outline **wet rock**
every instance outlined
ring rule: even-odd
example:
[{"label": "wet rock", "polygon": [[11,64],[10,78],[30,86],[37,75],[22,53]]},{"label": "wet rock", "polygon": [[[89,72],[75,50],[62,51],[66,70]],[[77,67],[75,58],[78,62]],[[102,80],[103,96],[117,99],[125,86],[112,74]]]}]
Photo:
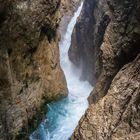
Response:
[{"label": "wet rock", "polygon": [[[29,132],[29,121],[35,116],[36,112],[40,110],[42,105],[48,101],[57,100],[63,97],[67,96],[67,87],[65,78],[59,62],[59,52],[58,43],[60,39],[59,33],[57,31],[62,16],[60,8],[61,4],[59,0],[54,1],[38,0],[15,0],[11,1],[0,1],[0,17],[3,17],[0,22],[0,139],[15,139],[17,135],[21,135],[21,133],[24,133],[22,138],[25,139],[25,137]],[[25,131],[22,131],[24,126]]]},{"label": "wet rock", "polygon": [[131,140],[135,139],[136,140],[140,139],[140,117],[139,119],[140,111],[140,107],[139,109],[140,101],[139,103],[140,95],[140,68],[139,70],[140,64],[140,53],[137,58],[132,62],[124,66],[120,71],[114,78],[106,96],[101,100],[96,103],[91,105],[81,120],[80,119],[79,125],[76,129],[71,139],[74,140],[122,140],[126,139]]},{"label": "wet rock", "polygon": [[[140,112],[139,107],[139,81],[139,57],[140,49],[139,45],[140,41],[140,22],[139,18],[140,8],[140,1],[123,0],[125,1],[106,0],[108,1],[102,0],[98,1],[94,0],[95,1],[85,1],[83,10],[73,32],[72,42],[73,42],[69,52],[70,59],[74,64],[79,65],[83,71],[82,75],[82,79],[90,81],[95,87],[88,99],[91,105],[83,117],[80,121],[72,137],[72,140],[109,140],[140,139],[139,134],[139,128],[140,126],[138,117]],[[90,10],[86,7],[89,6]]]},{"label": "wet rock", "polygon": [[116,74],[120,69],[123,65],[133,60],[137,55],[140,51],[140,49],[138,45],[140,40],[139,21],[138,16],[139,18],[139,2],[137,1],[133,2],[129,0],[129,4],[125,1],[121,3],[116,3],[113,1],[105,1],[103,0],[99,1],[93,0],[95,1],[85,1],[82,11],[81,15],[78,20],[72,35],[72,44],[69,51],[69,55],[70,59],[74,64],[82,69],[82,73],[81,78],[83,80],[88,80],[92,85],[96,86],[95,90],[92,93],[89,99],[90,103],[98,101],[101,98],[106,94],[112,80]]},{"label": "wet rock", "polygon": [[103,37],[106,27],[108,24],[110,20],[109,16],[104,12],[107,8],[108,7],[104,4],[104,1],[97,2],[97,4],[95,0],[92,1],[88,0],[84,2],[84,4],[81,15],[80,16],[74,29],[72,36],[72,43],[69,52],[69,56],[71,61],[76,65],[82,69],[82,73],[81,78],[83,80],[87,80],[93,85],[94,85],[97,77],[100,72],[100,70],[98,64],[101,61],[97,58],[99,58],[99,51],[101,43],[102,43]]},{"label": "wet rock", "polygon": [[[60,66],[59,57],[59,52],[58,43],[60,40],[60,34],[58,31],[58,27],[63,16],[69,15],[69,20],[80,3],[80,0],[73,1],[61,0],[49,1],[51,0],[11,0],[0,0],[0,117],[0,139],[14,139],[17,135],[21,135],[20,139],[25,139],[26,135],[30,132],[31,123],[33,118],[36,118],[36,112],[40,111],[43,104],[52,101],[57,100],[66,96],[68,91],[64,74]],[[63,24],[63,26],[61,21],[61,26],[67,27],[67,24]],[[36,128],[38,126],[35,124]]]}]

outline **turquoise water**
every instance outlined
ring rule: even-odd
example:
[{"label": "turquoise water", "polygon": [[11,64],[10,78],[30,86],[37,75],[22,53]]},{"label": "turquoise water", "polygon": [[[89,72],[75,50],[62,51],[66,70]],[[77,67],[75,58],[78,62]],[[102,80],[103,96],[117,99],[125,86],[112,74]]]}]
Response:
[{"label": "turquoise water", "polygon": [[80,81],[80,70],[71,63],[68,57],[68,52],[71,42],[71,37],[73,29],[76,23],[77,18],[79,15],[82,8],[83,2],[71,20],[69,24],[65,36],[64,34],[64,38],[60,41],[59,45],[60,51],[60,60],[61,66],[65,74],[66,79],[69,92],[68,97],[65,98],[57,102],[52,103],[48,105],[48,111],[46,115],[48,119],[40,124],[40,127],[30,136],[30,140],[68,140],[72,134],[78,123],[78,122],[84,113],[88,106],[87,98],[92,90],[94,88],[86,81]]}]

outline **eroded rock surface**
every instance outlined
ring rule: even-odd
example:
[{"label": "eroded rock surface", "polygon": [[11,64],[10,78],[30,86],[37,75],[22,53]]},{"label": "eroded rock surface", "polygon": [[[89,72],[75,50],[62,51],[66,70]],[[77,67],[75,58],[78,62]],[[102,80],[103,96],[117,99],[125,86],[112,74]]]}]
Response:
[{"label": "eroded rock surface", "polygon": [[89,99],[90,106],[83,117],[80,121],[72,137],[72,140],[111,140],[140,139],[140,135],[139,130],[140,126],[139,121],[139,117],[140,112],[139,107],[140,86],[139,75],[140,62],[138,54],[140,53],[140,49],[139,45],[140,41],[140,2],[136,0],[132,1],[132,0],[117,1],[113,0],[99,0],[89,1],[85,1],[83,9],[73,32],[72,41],[73,41],[71,47],[69,51],[69,55],[72,62],[80,67],[83,71],[82,75],[82,79],[87,80],[92,84],[96,86],[95,87],[90,96]]},{"label": "eroded rock surface", "polygon": [[75,132],[72,137],[72,140],[127,140],[139,140],[140,138],[140,100],[140,68],[140,54],[133,62],[126,65],[125,65],[115,77],[106,96],[101,100],[97,103],[91,105],[84,116],[83,117],[80,121],[79,125],[76,129]]},{"label": "eroded rock surface", "polygon": [[[29,124],[33,117],[40,109],[42,105],[46,102],[53,100],[57,100],[67,95],[67,90],[65,78],[63,72],[60,67],[59,58],[59,54],[58,41],[60,40],[60,36],[57,31],[62,15],[60,8],[61,6],[61,1],[59,0],[52,1],[48,0],[1,0],[0,3],[0,140],[9,140],[13,139],[19,134],[24,136],[23,140],[28,133],[30,128]],[[24,127],[24,131],[20,132]]]},{"label": "eroded rock surface", "polygon": [[123,65],[126,64],[134,59],[140,51],[139,42],[140,44],[140,22],[139,18],[140,8],[139,10],[140,2],[138,1],[131,1],[116,2],[112,0],[109,1],[107,1],[107,4],[109,9],[105,13],[109,16],[110,20],[110,21],[105,31],[103,41],[100,47],[99,53],[97,52],[99,56],[96,61],[97,66],[100,72],[97,77],[98,77],[98,80],[94,90],[91,94],[90,98],[89,99],[90,103],[98,101],[101,98],[106,94],[114,77]]},{"label": "eroded rock surface", "polygon": [[[83,71],[82,76],[81,76],[83,80],[88,80],[94,86],[96,82],[101,76],[102,81],[102,85],[98,86],[102,87],[101,92],[105,89],[104,91],[106,92],[108,89],[111,81],[114,76],[125,63],[131,61],[135,58],[139,51],[138,43],[139,41],[139,1],[130,1],[116,2],[112,0],[108,1],[102,0],[99,1],[95,0],[91,1],[86,0],[84,4],[81,15],[78,20],[72,35],[72,43],[71,47],[69,51],[69,55],[71,60],[74,64],[79,65]],[[106,93],[101,93],[104,95]],[[101,43],[106,42],[103,44]],[[105,82],[108,81],[108,83]]]},{"label": "eroded rock surface", "polygon": [[99,58],[99,52],[100,46],[102,43],[103,38],[105,30],[110,20],[108,15],[104,12],[109,8],[104,4],[104,1],[102,0],[96,2],[95,0],[88,0],[84,2],[84,5],[80,16],[77,22],[72,35],[72,41],[71,46],[69,51],[69,55],[70,59],[74,64],[79,66],[82,70],[81,80],[88,80],[93,86],[95,83],[96,79],[100,72],[99,66],[98,65],[100,61],[98,58]]}]

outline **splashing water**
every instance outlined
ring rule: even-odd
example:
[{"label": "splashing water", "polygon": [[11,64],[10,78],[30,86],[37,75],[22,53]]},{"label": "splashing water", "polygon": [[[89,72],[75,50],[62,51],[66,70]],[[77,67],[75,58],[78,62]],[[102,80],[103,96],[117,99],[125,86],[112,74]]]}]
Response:
[{"label": "splashing water", "polygon": [[39,128],[30,136],[30,140],[68,140],[72,134],[78,123],[78,122],[84,113],[88,106],[87,98],[92,90],[94,88],[87,82],[80,81],[80,70],[75,67],[70,61],[68,56],[68,52],[71,42],[71,37],[73,29],[76,23],[77,18],[79,15],[81,11],[83,2],[74,15],[69,24],[65,35],[64,38],[60,41],[59,45],[60,49],[60,60],[61,66],[65,74],[66,79],[69,92],[68,97],[65,98],[57,102],[55,102],[48,104],[48,111],[47,115],[48,121],[44,122],[41,123]]}]

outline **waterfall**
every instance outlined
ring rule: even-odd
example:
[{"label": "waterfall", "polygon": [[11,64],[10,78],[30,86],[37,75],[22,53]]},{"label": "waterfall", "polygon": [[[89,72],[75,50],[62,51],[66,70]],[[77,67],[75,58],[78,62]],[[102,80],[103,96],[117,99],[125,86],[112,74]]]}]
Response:
[{"label": "waterfall", "polygon": [[78,122],[84,113],[88,106],[88,103],[87,98],[92,90],[94,88],[86,81],[80,81],[80,70],[71,63],[68,56],[68,52],[71,42],[71,37],[73,29],[76,23],[76,21],[81,11],[83,4],[84,3],[82,3],[75,14],[74,15],[69,24],[66,32],[59,44],[60,52],[60,63],[65,75],[67,82],[69,92],[68,97],[65,98],[59,101],[48,104],[48,111],[46,115],[47,115],[48,121],[45,122],[45,121],[40,124],[40,126],[30,137],[31,140],[68,140],[74,131],[78,123]]}]

